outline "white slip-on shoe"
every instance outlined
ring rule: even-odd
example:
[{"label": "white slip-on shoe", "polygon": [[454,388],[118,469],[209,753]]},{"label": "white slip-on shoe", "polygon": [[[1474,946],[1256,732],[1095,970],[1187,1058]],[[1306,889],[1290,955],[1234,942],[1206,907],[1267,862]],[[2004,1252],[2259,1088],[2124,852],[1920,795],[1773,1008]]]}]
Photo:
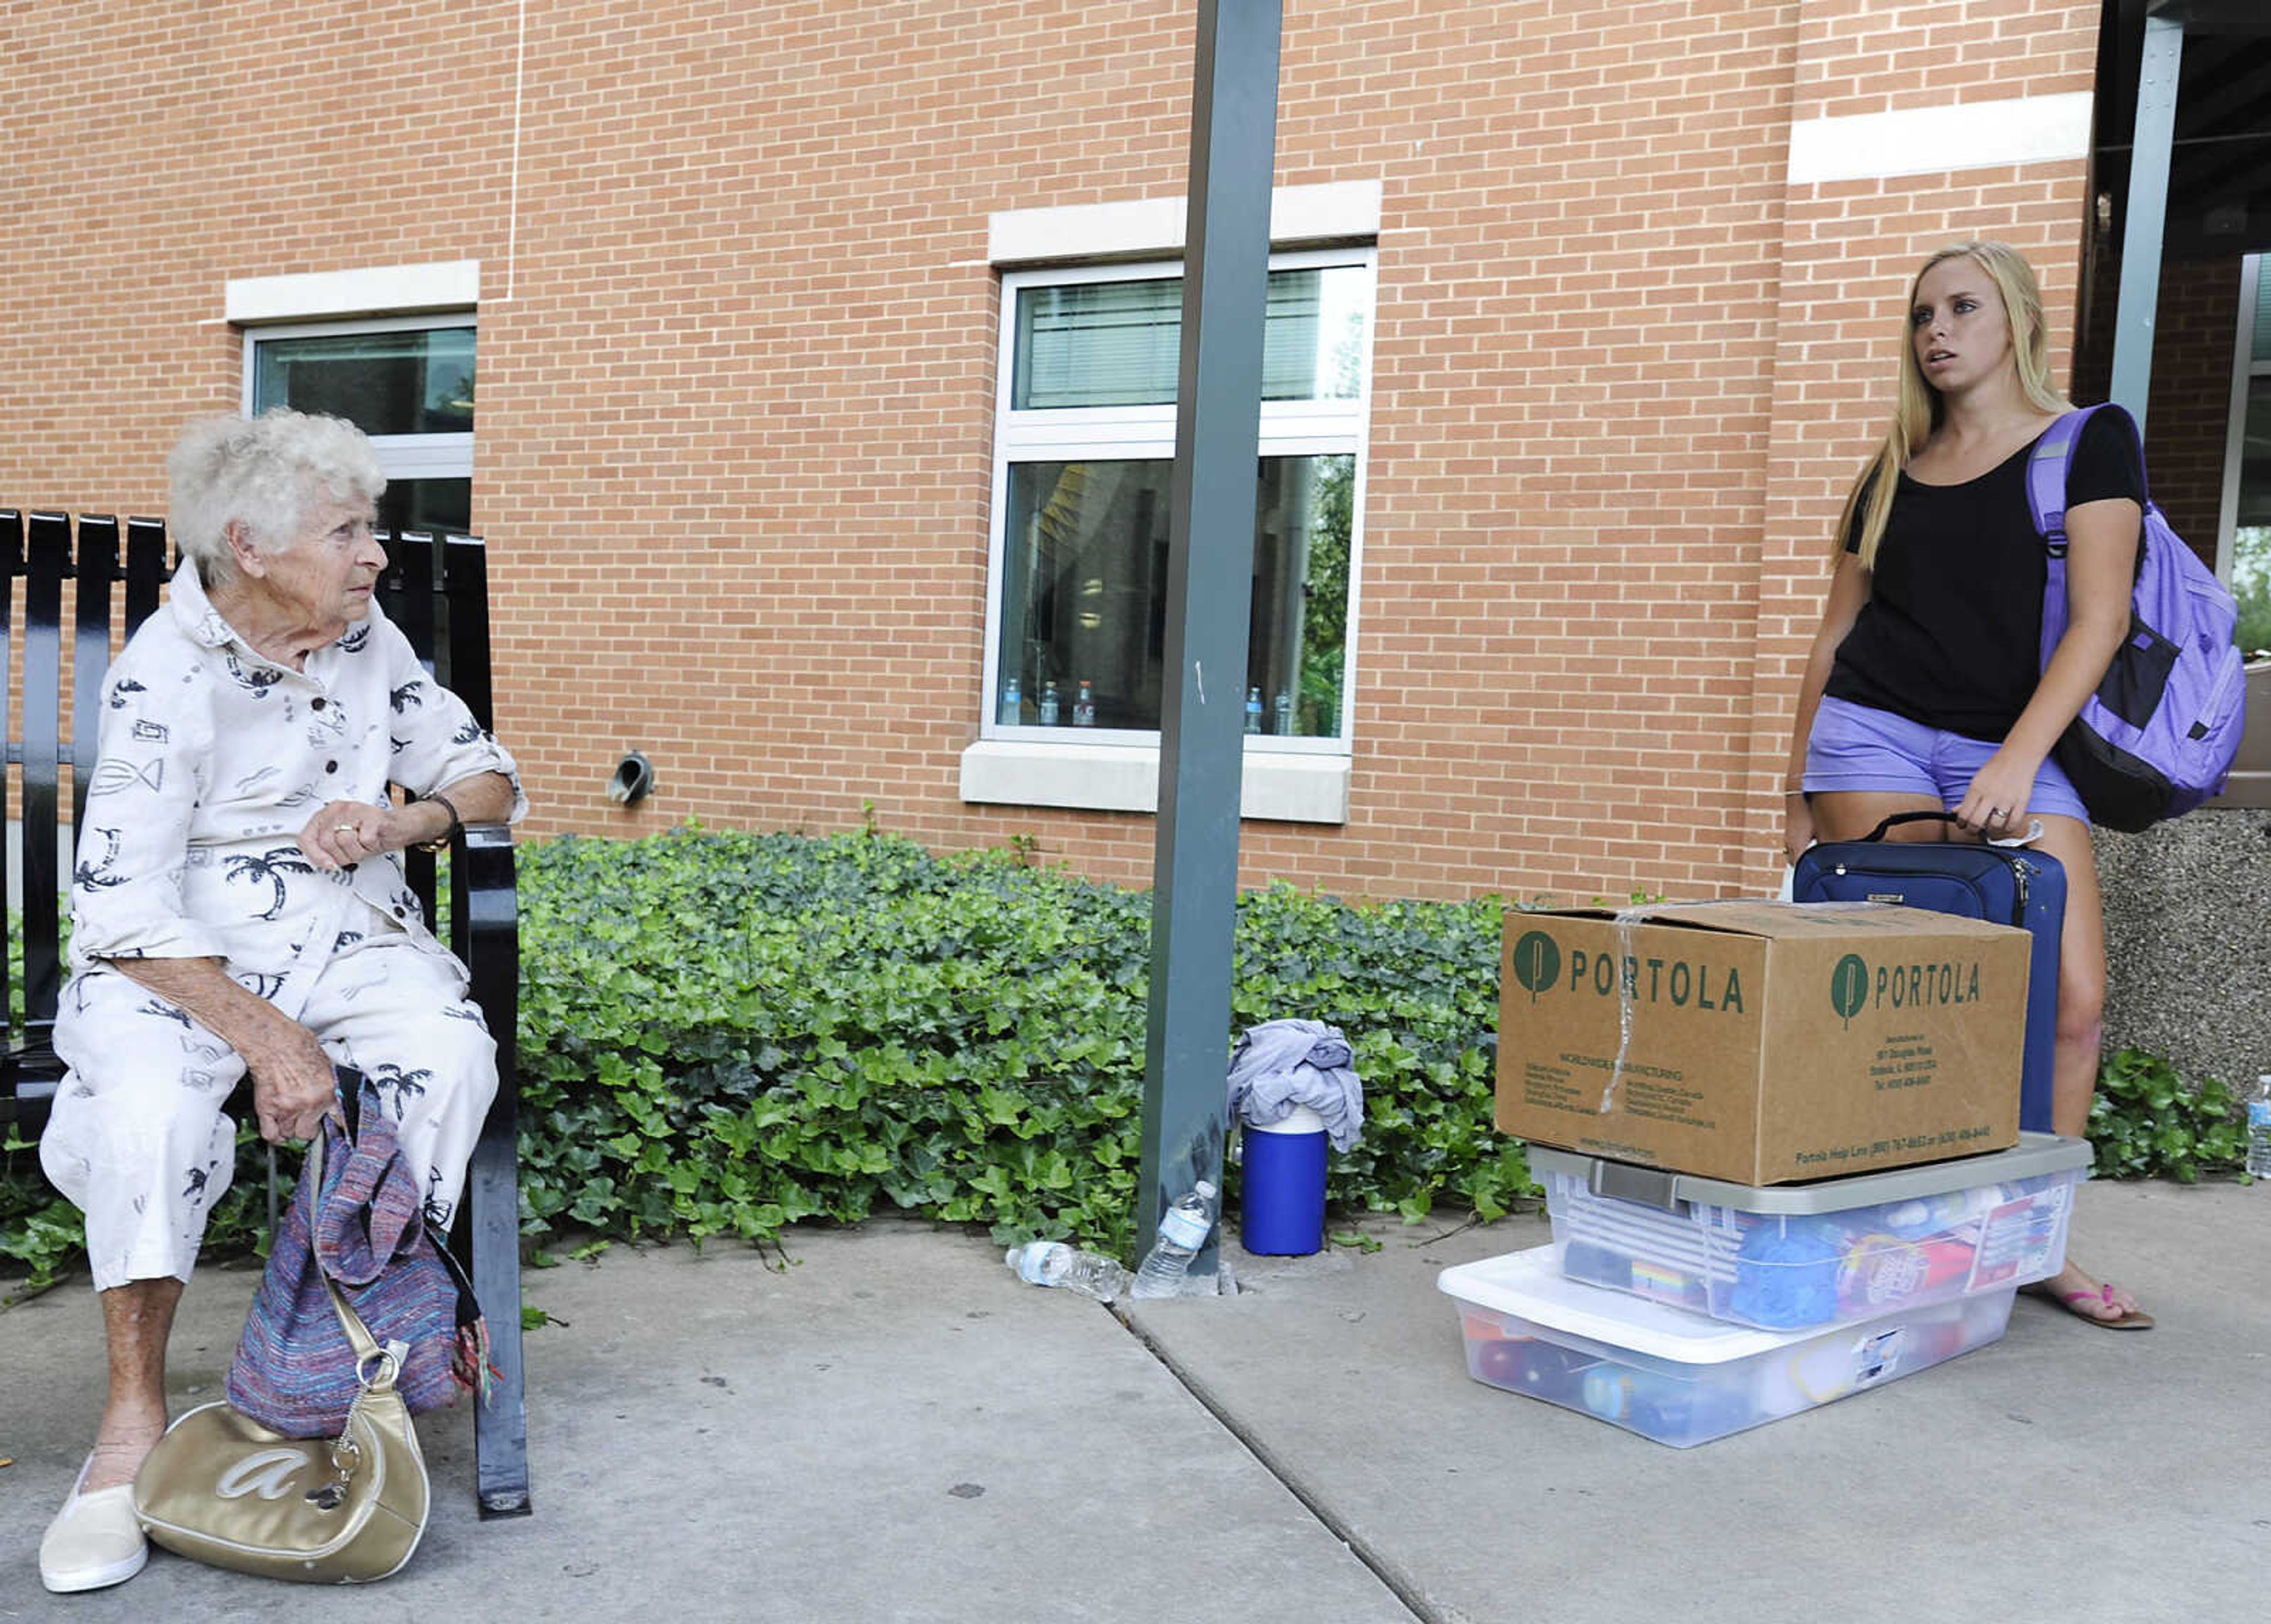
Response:
[{"label": "white slip-on shoe", "polygon": [[134,1576],[147,1562],[148,1546],[132,1504],[131,1483],[83,1494],[76,1486],[46,1531],[40,1547],[40,1575],[46,1589],[53,1592],[77,1592],[116,1585]]}]

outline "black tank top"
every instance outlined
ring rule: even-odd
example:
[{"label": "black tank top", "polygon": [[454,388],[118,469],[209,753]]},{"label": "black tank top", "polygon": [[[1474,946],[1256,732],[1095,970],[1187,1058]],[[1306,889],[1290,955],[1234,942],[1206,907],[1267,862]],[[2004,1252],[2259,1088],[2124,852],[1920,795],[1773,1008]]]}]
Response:
[{"label": "black tank top", "polygon": [[[1962,485],[1930,486],[1902,474],[1871,580],[1871,593],[1838,651],[1824,691],[1830,697],[1880,709],[1932,727],[1992,742],[2002,741],[2031,697],[2039,675],[2042,601],[2046,580],[2045,550],[2029,511],[2024,482],[2032,442],[1996,467]],[[2095,415],[2085,427],[2068,464],[2068,507],[2120,495],[2141,503],[2145,486],[2126,418],[2110,409]],[[1845,536],[1845,551],[1858,552],[1857,507],[1857,525]]]}]

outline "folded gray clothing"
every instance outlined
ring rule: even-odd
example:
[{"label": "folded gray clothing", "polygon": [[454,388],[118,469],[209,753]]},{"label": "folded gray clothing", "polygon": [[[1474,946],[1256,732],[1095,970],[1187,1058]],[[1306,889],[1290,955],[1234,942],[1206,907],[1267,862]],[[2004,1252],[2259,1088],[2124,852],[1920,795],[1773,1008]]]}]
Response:
[{"label": "folded gray clothing", "polygon": [[1357,1144],[1364,1120],[1360,1081],[1351,1067],[1352,1050],[1341,1030],[1318,1022],[1290,1018],[1267,1022],[1249,1029],[1240,1039],[1232,1053],[1228,1079],[1230,1113],[1255,1126],[1268,1126],[1284,1120],[1298,1106],[1307,1106],[1319,1113],[1333,1148],[1345,1152]]}]

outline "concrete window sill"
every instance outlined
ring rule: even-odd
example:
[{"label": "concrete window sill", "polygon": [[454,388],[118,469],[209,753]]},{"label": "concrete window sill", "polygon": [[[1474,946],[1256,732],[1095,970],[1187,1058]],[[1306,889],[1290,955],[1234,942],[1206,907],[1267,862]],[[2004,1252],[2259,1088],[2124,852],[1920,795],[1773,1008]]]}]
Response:
[{"label": "concrete window sill", "polygon": [[[1157,813],[1159,756],[1157,747],[982,740],[966,748],[960,761],[960,793],[965,802]],[[1245,819],[1338,824],[1347,822],[1351,763],[1347,756],[1249,750],[1244,762],[1240,815]]]}]

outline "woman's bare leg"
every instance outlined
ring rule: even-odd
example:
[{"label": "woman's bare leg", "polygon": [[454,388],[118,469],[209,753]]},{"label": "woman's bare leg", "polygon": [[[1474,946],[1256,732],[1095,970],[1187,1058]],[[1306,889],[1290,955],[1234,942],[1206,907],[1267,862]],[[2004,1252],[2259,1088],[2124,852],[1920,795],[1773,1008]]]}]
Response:
[{"label": "woman's bare leg", "polygon": [[172,1277],[132,1282],[99,1292],[104,1315],[109,1369],[108,1397],[81,1491],[88,1492],[130,1482],[167,1426],[165,1352],[182,1283]]},{"label": "woman's bare leg", "polygon": [[[1887,817],[1905,812],[1945,810],[1941,803],[1933,796],[1907,792],[1819,792],[1808,797],[1819,838],[1825,842],[1865,838]],[[1888,840],[1931,842],[1944,839],[1955,826],[1944,823],[1926,823],[1903,825],[1888,831]]]},{"label": "woman's bare leg", "polygon": [[[2066,875],[2067,895],[2061,942],[2051,1124],[2058,1134],[2085,1138],[2100,1068],[2103,1009],[2107,981],[2102,901],[2093,846],[2087,825],[2070,817],[2040,815],[2044,832],[2036,844],[2059,860]],[[2044,1285],[2066,1305],[2089,1317],[2113,1321],[2138,1309],[2134,1298],[2117,1286],[2104,1298],[2101,1282],[2074,1263],[2070,1255],[2063,1271]]]}]

